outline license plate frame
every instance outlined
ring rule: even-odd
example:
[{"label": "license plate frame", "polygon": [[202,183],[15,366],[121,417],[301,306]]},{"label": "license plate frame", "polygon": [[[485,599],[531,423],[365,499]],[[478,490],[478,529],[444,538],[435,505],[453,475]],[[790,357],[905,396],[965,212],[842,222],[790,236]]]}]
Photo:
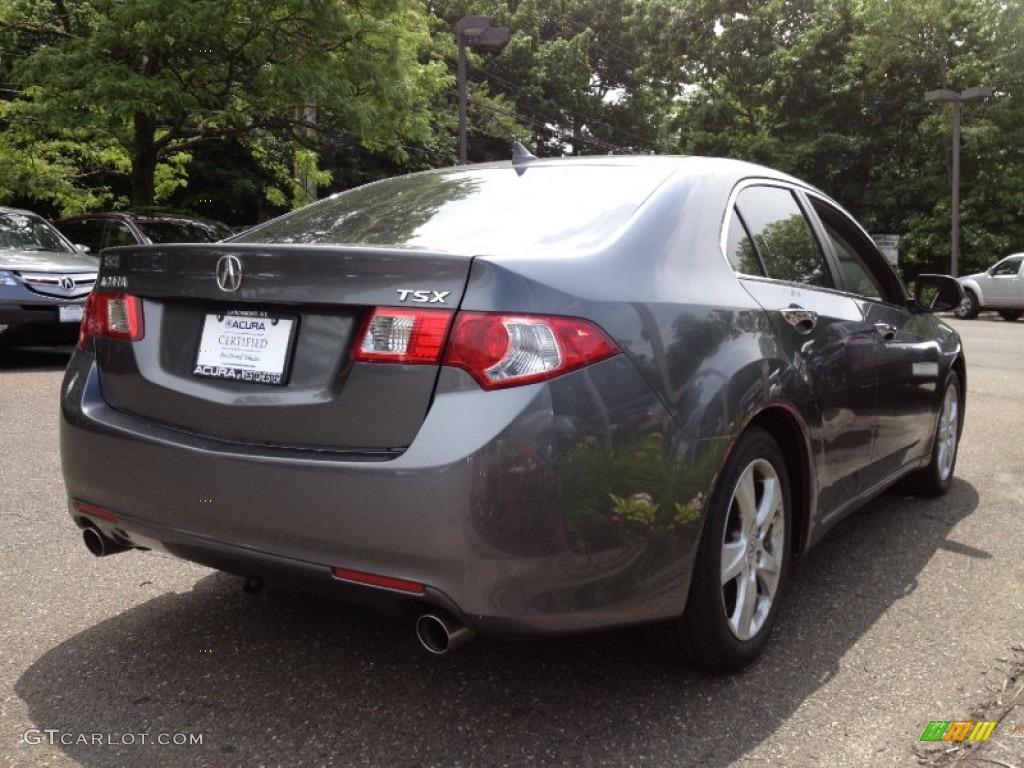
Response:
[{"label": "license plate frame", "polygon": [[285,387],[288,381],[293,347],[299,322],[297,316],[257,310],[239,310],[205,313],[201,326],[192,373],[197,377]]},{"label": "license plate frame", "polygon": [[58,321],[61,323],[81,323],[84,316],[84,304],[70,304],[68,305],[58,305]]}]

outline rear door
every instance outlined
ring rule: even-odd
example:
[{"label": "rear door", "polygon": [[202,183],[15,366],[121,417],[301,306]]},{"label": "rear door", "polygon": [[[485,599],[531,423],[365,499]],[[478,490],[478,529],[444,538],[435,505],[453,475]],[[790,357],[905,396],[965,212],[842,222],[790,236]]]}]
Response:
[{"label": "rear door", "polygon": [[[399,451],[411,443],[430,405],[439,364],[377,365],[352,361],[353,345],[374,308],[430,309],[443,315],[455,310],[464,290],[471,258],[399,249],[288,245],[196,245],[112,249],[104,254],[99,290],[124,292],[142,299],[144,334],[140,342],[126,344],[95,339],[102,392],[110,406],[147,421],[215,440],[273,446],[374,453]],[[403,333],[397,320],[393,332]]]},{"label": "rear door", "polygon": [[743,285],[766,311],[783,348],[778,355],[792,362],[784,385],[788,398],[795,401],[811,431],[819,496],[819,508],[825,516],[838,509],[865,487],[865,472],[870,462],[878,392],[878,335],[872,324],[866,320],[860,301],[837,290],[837,281],[794,189],[772,183],[750,183],[738,190],[731,213],[726,252]]}]

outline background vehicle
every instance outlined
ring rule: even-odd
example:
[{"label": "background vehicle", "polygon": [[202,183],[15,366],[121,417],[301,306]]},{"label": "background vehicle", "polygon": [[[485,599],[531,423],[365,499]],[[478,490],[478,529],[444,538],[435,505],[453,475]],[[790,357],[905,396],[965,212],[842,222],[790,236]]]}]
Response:
[{"label": "background vehicle", "polygon": [[98,259],[84,254],[41,217],[29,211],[0,207],[0,346],[39,344],[70,344],[76,340],[83,313],[85,296],[92,290],[98,272]]},{"label": "background vehicle", "polygon": [[1024,311],[1024,253],[1017,253],[1004,258],[984,272],[961,277],[958,279],[965,292],[966,299],[955,311],[957,316],[966,319],[973,319],[983,310],[995,310],[1004,320],[1016,321]]},{"label": "background vehicle", "polygon": [[967,373],[958,335],[929,312],[954,308],[963,293],[950,277],[920,275],[913,300],[868,235],[834,201],[795,179],[755,165],[708,158],[601,157],[490,164],[433,171],[379,182],[324,200],[219,244],[107,250],[62,394],[62,459],[70,512],[94,555],[150,547],[259,581],[281,581],[355,600],[387,602],[411,612],[424,647],[441,654],[477,632],[537,634],[651,623],[664,651],[712,670],[736,670],[757,657],[772,631],[791,556],[812,546],[840,518],[897,480],[908,478],[922,493],[943,494],[953,479]]},{"label": "background vehicle", "polygon": [[232,233],[231,229],[222,223],[210,220],[169,214],[116,212],[118,213],[96,213],[63,219],[55,222],[55,226],[74,242],[84,244],[95,254],[108,247],[142,244],[213,242],[229,237]]}]

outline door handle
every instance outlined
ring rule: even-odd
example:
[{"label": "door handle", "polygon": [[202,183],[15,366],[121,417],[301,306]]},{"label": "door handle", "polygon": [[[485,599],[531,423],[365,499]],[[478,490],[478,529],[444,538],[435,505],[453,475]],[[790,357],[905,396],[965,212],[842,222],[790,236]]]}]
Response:
[{"label": "door handle", "polygon": [[878,333],[885,341],[889,341],[896,337],[898,330],[895,326],[885,323],[876,323],[874,327]]},{"label": "door handle", "polygon": [[817,314],[812,311],[803,309],[799,307],[793,307],[778,310],[783,317],[798,333],[807,334],[813,330],[817,322]]}]

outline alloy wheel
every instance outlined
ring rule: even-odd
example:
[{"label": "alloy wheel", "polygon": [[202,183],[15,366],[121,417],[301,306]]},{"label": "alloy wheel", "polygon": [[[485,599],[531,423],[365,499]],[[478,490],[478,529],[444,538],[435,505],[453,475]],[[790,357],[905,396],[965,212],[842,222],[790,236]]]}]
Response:
[{"label": "alloy wheel", "polygon": [[955,460],[957,447],[957,436],[959,425],[959,393],[955,384],[951,383],[947,387],[938,423],[936,454],[938,474],[942,480],[946,479],[952,471]]},{"label": "alloy wheel", "polygon": [[777,593],[785,549],[785,501],[778,475],[771,463],[763,459],[756,459],[744,469],[733,491],[724,533],[721,557],[721,580],[723,604],[730,632],[740,640],[749,640],[758,634],[769,615]]}]

